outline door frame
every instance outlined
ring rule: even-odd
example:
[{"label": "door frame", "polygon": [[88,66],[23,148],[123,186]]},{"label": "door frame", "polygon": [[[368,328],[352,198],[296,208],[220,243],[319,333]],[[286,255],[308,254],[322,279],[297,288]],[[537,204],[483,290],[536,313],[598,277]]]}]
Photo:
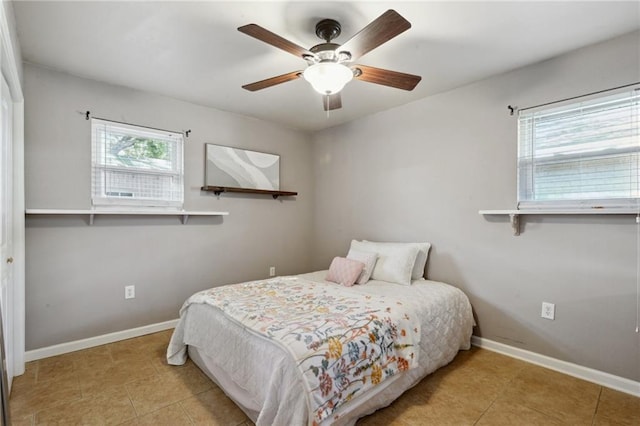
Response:
[{"label": "door frame", "polygon": [[[12,353],[14,369],[9,372],[9,383],[14,376],[23,375],[25,368],[25,232],[25,205],[24,182],[24,99],[21,81],[20,69],[21,61],[19,48],[13,49],[17,44],[17,40],[10,30],[14,27],[9,26],[9,19],[14,23],[12,6],[4,0],[0,0],[0,69],[9,87],[13,104],[13,127],[12,131],[13,139],[13,227],[13,279],[14,283],[13,294],[13,300],[7,302],[13,304],[13,342],[7,342],[7,346]],[[6,14],[11,14],[10,19]]]}]

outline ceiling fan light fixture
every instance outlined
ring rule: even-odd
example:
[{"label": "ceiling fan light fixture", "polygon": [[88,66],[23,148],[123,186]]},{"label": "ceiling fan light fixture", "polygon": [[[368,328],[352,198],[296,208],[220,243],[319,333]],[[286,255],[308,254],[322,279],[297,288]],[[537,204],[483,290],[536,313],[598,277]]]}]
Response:
[{"label": "ceiling fan light fixture", "polygon": [[305,69],[303,76],[312,86],[317,92],[323,95],[330,95],[335,94],[341,91],[347,83],[353,79],[353,73],[351,69],[343,64],[332,62],[321,62],[312,65]]}]

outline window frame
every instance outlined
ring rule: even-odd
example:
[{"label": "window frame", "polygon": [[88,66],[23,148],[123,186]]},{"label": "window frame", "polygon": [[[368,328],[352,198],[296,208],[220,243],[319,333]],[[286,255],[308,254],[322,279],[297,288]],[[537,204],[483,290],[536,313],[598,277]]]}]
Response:
[{"label": "window frame", "polygon": [[[184,207],[184,135],[179,132],[174,132],[142,126],[91,117],[91,208],[97,210],[111,210],[116,209],[137,210],[142,209],[160,211],[181,211]],[[169,143],[172,151],[171,170],[151,169],[145,169],[133,167],[125,167],[107,164],[106,147],[104,139],[98,136],[105,132],[99,128],[110,128],[119,130],[132,136],[149,138]],[[176,197],[152,198],[135,197],[127,198],[120,196],[106,195],[110,192],[119,192],[117,191],[108,191],[107,183],[104,176],[100,181],[96,175],[110,171],[124,172],[139,176],[153,176],[170,177],[178,182],[173,184],[172,194],[175,190]],[[123,193],[127,191],[119,191]]]},{"label": "window frame", "polygon": [[[626,209],[640,206],[640,121],[640,84],[636,84],[626,88],[603,91],[595,94],[573,98],[563,101],[555,102],[518,111],[518,118],[517,175],[517,208],[527,210],[543,210],[556,209],[560,210],[577,209],[606,209],[610,210],[619,209]],[[614,96],[628,99],[630,103],[629,109],[632,116],[629,121],[632,129],[632,138],[636,138],[639,143],[635,146],[614,148],[592,151],[591,155],[587,152],[560,155],[546,158],[542,157],[535,157],[532,153],[534,142],[526,143],[523,127],[525,121],[534,119],[535,114],[552,114],[577,108],[582,104],[596,105]],[[542,200],[524,196],[522,192],[535,193],[531,186],[531,182],[535,176],[535,164],[547,165],[568,163],[577,158],[604,160],[614,154],[619,154],[630,157],[630,164],[635,163],[631,170],[629,182],[635,182],[630,189],[629,197],[568,198],[552,200]],[[580,186],[572,186],[574,193]],[[635,166],[635,181],[633,175]]]}]

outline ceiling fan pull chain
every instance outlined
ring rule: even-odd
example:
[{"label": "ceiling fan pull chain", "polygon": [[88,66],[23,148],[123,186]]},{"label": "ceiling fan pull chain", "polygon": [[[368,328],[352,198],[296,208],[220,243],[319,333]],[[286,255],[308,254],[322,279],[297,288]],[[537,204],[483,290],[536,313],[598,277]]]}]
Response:
[{"label": "ceiling fan pull chain", "polygon": [[329,103],[329,95],[328,92],[325,96],[326,102],[326,107],[327,119],[328,119],[330,114]]}]

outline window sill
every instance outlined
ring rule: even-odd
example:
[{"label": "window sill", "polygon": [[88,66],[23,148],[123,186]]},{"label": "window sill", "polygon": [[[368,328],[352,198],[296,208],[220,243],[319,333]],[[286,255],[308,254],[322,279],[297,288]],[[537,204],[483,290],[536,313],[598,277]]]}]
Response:
[{"label": "window sill", "polygon": [[479,210],[479,215],[508,215],[510,218],[510,222],[515,236],[520,235],[520,215],[637,215],[640,213],[640,209],[624,208],[585,208],[583,209],[538,209],[520,210],[516,209],[510,210]]},{"label": "window sill", "polygon": [[130,215],[153,216],[176,216],[181,217],[183,225],[187,223],[189,216],[225,216],[229,214],[228,212],[198,211],[161,211],[139,210],[104,210],[100,211],[94,210],[83,210],[47,209],[26,209],[26,215],[89,215],[89,224],[93,225],[95,215]]}]

